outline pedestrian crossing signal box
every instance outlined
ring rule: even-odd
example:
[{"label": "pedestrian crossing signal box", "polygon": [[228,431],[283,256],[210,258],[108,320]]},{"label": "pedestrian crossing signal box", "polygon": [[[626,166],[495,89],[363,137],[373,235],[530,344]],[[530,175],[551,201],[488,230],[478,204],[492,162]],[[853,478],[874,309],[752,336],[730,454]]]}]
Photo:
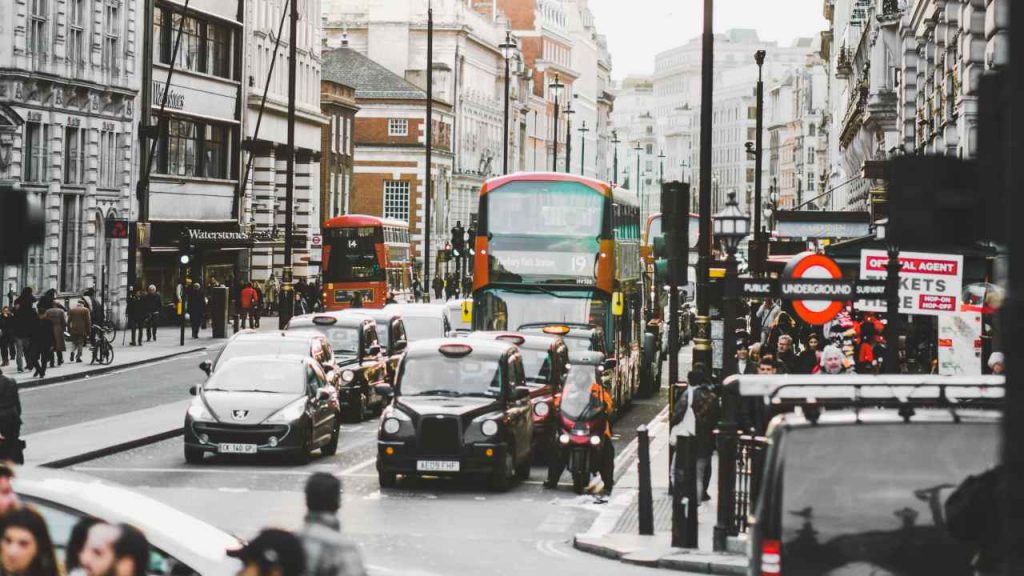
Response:
[{"label": "pedestrian crossing signal box", "polygon": [[612,307],[612,311],[614,316],[622,316],[624,312],[624,294],[621,292],[616,292],[613,294]]},{"label": "pedestrian crossing signal box", "polygon": [[461,308],[461,321],[466,324],[472,323],[472,319],[473,303],[467,300],[462,303]]}]

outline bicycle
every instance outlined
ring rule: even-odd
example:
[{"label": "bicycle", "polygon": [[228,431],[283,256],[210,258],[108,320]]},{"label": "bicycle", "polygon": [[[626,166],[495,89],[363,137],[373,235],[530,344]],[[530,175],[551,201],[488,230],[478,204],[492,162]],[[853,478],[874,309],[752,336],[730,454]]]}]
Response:
[{"label": "bicycle", "polygon": [[93,326],[94,333],[98,333],[98,337],[94,339],[94,343],[90,348],[92,356],[90,363],[97,363],[101,365],[110,365],[114,359],[114,350],[112,346],[111,341],[107,339],[108,330],[103,326]]}]

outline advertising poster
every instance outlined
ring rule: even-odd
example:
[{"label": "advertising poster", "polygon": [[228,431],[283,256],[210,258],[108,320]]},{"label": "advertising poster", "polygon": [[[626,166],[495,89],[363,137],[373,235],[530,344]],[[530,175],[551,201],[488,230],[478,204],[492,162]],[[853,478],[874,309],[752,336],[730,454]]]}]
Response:
[{"label": "advertising poster", "polygon": [[938,350],[939,374],[945,376],[973,376],[982,374],[982,315],[978,312],[959,312],[955,314],[940,316],[938,320]]},{"label": "advertising poster", "polygon": [[[912,252],[901,252],[899,257],[901,265],[900,280],[900,312],[904,314],[941,316],[956,314],[959,308],[963,279],[963,255]],[[860,275],[861,279],[885,279],[888,254],[882,250],[862,250]],[[856,308],[863,311],[886,312],[886,301],[882,300],[866,300],[859,303]]]}]

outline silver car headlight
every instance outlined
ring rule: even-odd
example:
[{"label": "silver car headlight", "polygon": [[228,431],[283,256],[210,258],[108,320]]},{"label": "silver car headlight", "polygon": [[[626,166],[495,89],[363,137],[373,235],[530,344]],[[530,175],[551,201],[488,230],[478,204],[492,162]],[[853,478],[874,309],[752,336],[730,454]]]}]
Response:
[{"label": "silver car headlight", "polygon": [[267,420],[268,423],[289,423],[298,419],[305,413],[306,405],[306,398],[301,398],[278,411]]},{"label": "silver car headlight", "polygon": [[383,425],[383,431],[387,434],[396,434],[400,429],[401,425],[399,419],[392,417],[388,417],[390,418],[385,419]]},{"label": "silver car headlight", "polygon": [[354,380],[355,376],[355,372],[351,370],[346,370],[341,373],[341,378],[343,382],[348,383]]},{"label": "silver car headlight", "polygon": [[194,398],[187,411],[188,415],[194,420],[212,420],[213,416],[207,408],[204,402],[199,398]]},{"label": "silver car headlight", "polygon": [[486,420],[481,426],[481,430],[484,435],[489,436],[493,436],[497,434],[499,429],[498,424],[495,420]]}]

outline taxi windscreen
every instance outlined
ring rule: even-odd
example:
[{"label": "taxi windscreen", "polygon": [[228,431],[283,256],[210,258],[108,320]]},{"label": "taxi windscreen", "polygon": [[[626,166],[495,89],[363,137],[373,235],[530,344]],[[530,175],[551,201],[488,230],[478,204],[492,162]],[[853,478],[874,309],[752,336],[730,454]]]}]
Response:
[{"label": "taxi windscreen", "polygon": [[326,337],[330,343],[335,354],[344,355],[354,355],[358,354],[360,330],[360,328],[329,326],[306,325],[308,326],[293,327],[288,329],[288,333],[301,333],[320,334]]},{"label": "taxi windscreen", "polygon": [[526,379],[528,384],[545,384],[549,381],[551,370],[550,356],[547,350],[535,350],[521,349],[521,355]]},{"label": "taxi windscreen", "polygon": [[428,395],[498,397],[501,391],[501,379],[497,359],[479,360],[469,357],[451,358],[439,355],[430,357],[407,358],[403,364],[398,379],[401,396],[424,396]]},{"label": "taxi windscreen", "polygon": [[999,426],[993,423],[934,423],[809,427],[791,431],[784,439],[783,479],[781,507],[783,564],[787,575],[833,575],[868,576],[882,574],[897,576],[971,576],[973,550],[947,534],[944,504],[956,488],[969,476],[977,476],[998,464]]},{"label": "taxi windscreen", "polygon": [[444,337],[444,322],[440,317],[426,316],[404,316],[403,321],[407,334],[408,341],[413,341]]}]

